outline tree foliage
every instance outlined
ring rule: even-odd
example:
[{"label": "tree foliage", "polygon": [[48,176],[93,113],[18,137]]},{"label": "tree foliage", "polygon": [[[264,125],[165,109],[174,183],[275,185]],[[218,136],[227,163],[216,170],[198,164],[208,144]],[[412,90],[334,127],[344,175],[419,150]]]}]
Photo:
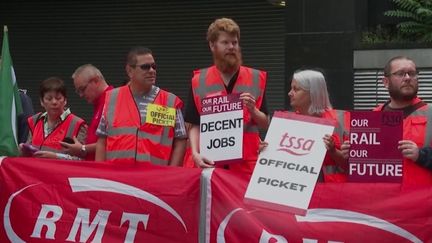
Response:
[{"label": "tree foliage", "polygon": [[393,17],[401,19],[397,26],[399,32],[403,36],[410,40],[424,42],[432,42],[432,0],[392,0],[395,4],[396,9],[390,10],[383,13],[387,16]]}]

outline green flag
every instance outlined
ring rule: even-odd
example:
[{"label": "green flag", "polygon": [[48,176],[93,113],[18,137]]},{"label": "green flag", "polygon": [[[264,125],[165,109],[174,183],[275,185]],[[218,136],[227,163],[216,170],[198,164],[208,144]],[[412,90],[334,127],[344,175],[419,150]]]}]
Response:
[{"label": "green flag", "polygon": [[17,156],[18,152],[17,139],[18,135],[17,124],[17,118],[20,113],[22,113],[22,107],[15,75],[9,50],[8,35],[7,27],[5,25],[4,31],[1,56],[0,75],[0,156]]}]

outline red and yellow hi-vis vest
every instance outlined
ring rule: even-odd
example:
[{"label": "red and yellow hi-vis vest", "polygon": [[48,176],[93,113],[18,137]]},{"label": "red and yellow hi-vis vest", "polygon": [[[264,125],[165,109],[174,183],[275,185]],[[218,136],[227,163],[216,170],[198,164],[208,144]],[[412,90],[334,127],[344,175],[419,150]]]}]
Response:
[{"label": "red and yellow hi-vis vest", "polygon": [[[220,95],[228,95],[222,78],[220,73],[215,66],[211,66],[211,67],[194,71],[194,75],[192,79],[192,87],[195,104],[199,114],[201,114],[201,101],[203,98]],[[259,137],[259,130],[257,125],[251,118],[250,113],[245,106],[243,109],[244,130],[243,143],[243,162],[229,165],[231,170],[245,172],[251,174],[255,166],[258,157]],[[251,93],[255,98],[256,102],[256,106],[259,110],[262,105],[267,76],[266,72],[247,67],[241,66],[239,72],[238,77],[231,93],[242,93],[246,92]]]},{"label": "red and yellow hi-vis vest", "polygon": [[[336,121],[336,126],[332,135],[334,139],[338,149],[339,149],[344,140],[348,139],[350,128],[350,113],[347,111],[331,109],[332,110],[327,110],[322,114],[322,118],[331,119]],[[326,154],[323,163],[322,169],[324,177],[324,182],[347,182],[347,173],[348,165],[342,167],[336,164],[327,152]]]},{"label": "red and yellow hi-vis vest", "polygon": [[28,118],[27,122],[31,133],[32,133],[32,144],[37,147],[44,151],[58,152],[62,152],[62,148],[59,142],[61,141],[66,137],[70,137],[77,136],[79,131],[80,127],[85,124],[84,120],[72,114],[69,114],[64,121],[62,121],[45,139],[44,132],[44,122],[40,112]]},{"label": "red and yellow hi-vis vest", "polygon": [[[105,102],[104,115],[107,125],[106,152],[106,159],[109,161],[125,163],[146,162],[150,162],[154,164],[167,165],[169,161],[171,154],[175,132],[174,127],[170,126],[164,126],[141,122],[141,116],[128,85],[108,91]],[[161,89],[152,104],[178,109],[182,108],[183,102],[175,95]]]}]

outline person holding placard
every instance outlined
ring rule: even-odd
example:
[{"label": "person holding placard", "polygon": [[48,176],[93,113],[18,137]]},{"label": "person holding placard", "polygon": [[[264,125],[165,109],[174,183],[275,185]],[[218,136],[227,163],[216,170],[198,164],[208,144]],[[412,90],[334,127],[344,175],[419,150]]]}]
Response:
[{"label": "person holding placard", "polygon": [[[418,73],[415,62],[411,58],[404,56],[397,56],[390,59],[386,64],[384,68],[384,76],[382,80],[385,87],[389,91],[390,99],[373,110],[378,111],[399,111],[403,112],[403,140],[399,141],[398,147],[404,157],[403,163],[402,182],[403,185],[432,185],[432,171],[424,168],[431,168],[428,162],[427,149],[422,150],[420,154],[418,148],[423,147],[430,147],[432,139],[432,106],[425,103],[417,96],[418,88]],[[341,147],[342,152],[346,158],[348,157],[350,145],[347,140]]]},{"label": "person holding placard", "polygon": [[399,148],[405,158],[403,162],[403,184],[410,185],[416,184],[425,185],[432,185],[432,172],[426,169],[415,162],[415,158],[411,156],[413,151],[409,148],[414,144],[418,147],[426,147],[431,146],[432,134],[432,121],[430,120],[432,116],[432,107],[424,102],[417,96],[418,88],[418,73],[415,62],[410,58],[403,56],[398,56],[389,60],[384,69],[384,75],[383,80],[384,86],[389,90],[390,100],[376,108],[377,111],[401,111],[404,113],[403,128],[403,140],[399,142]]},{"label": "person holding placard", "polygon": [[157,65],[150,49],[138,46],[131,49],[127,56],[126,69],[130,81],[125,85],[107,92],[101,120],[97,130],[98,140],[96,144],[96,161],[103,161],[107,160],[111,162],[133,164],[139,162],[147,162],[160,165],[182,166],[187,136],[181,109],[184,103],[175,95],[155,86]]},{"label": "person holding placard", "polygon": [[209,27],[207,33],[207,40],[213,56],[214,65],[210,67],[194,71],[191,85],[191,89],[185,115],[186,122],[190,122],[192,126],[189,132],[189,136],[193,160],[198,167],[204,168],[213,167],[215,162],[200,154],[199,150],[200,124],[200,116],[202,112],[201,105],[201,100],[207,97],[239,93],[243,104],[243,117],[244,125],[243,148],[243,157],[241,163],[235,163],[228,165],[230,170],[251,174],[255,166],[258,155],[258,148],[260,139],[259,134],[259,129],[267,129],[269,124],[269,119],[267,113],[266,101],[264,93],[266,85],[267,77],[266,72],[250,68],[242,65],[242,58],[240,46],[240,29],[237,23],[231,19],[227,18],[221,18],[215,20]]},{"label": "person holding placard", "polygon": [[327,182],[345,182],[347,179],[346,170],[347,164],[347,160],[340,151],[341,140],[348,135],[349,125],[349,113],[345,111],[333,109],[329,99],[326,83],[324,76],[321,72],[313,70],[302,70],[294,73],[291,83],[291,89],[288,94],[291,106],[296,113],[303,115],[319,117],[333,120],[337,123],[333,135],[327,135],[323,138],[327,151],[323,164],[322,171],[320,175],[319,180]]}]

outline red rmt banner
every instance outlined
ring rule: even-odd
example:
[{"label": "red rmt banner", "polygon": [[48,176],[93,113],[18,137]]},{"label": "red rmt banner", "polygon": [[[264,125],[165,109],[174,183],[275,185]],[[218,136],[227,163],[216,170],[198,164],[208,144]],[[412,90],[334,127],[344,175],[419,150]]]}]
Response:
[{"label": "red rmt banner", "polygon": [[180,168],[163,167],[146,164],[140,164],[133,166],[124,166],[105,163],[63,161],[23,158],[5,158],[0,167],[0,203],[2,215],[0,231],[0,242],[180,242],[197,242],[199,202],[199,182],[200,170],[196,169],[185,170]]},{"label": "red rmt banner", "polygon": [[274,210],[252,207],[243,203],[243,198],[247,185],[247,178],[243,178],[222,170],[215,170],[206,176],[210,184],[207,188],[211,193],[211,206],[207,215],[212,215],[206,222],[209,229],[209,234],[200,234],[207,237],[205,242],[218,243],[242,243],[246,242],[267,243],[332,242],[348,242],[352,243],[377,242],[432,242],[432,200],[432,188],[419,188],[401,191],[400,185],[393,183],[319,183],[316,187],[308,210],[305,216],[301,216]]},{"label": "red rmt banner", "polygon": [[196,169],[163,167],[146,164],[123,166],[104,163],[64,161],[24,158],[0,158],[0,242],[157,242],[208,243],[249,242],[253,243],[316,242],[432,242],[432,187],[403,189],[396,183],[330,183],[317,185],[305,216],[245,205],[243,200],[249,178],[223,169]]}]

